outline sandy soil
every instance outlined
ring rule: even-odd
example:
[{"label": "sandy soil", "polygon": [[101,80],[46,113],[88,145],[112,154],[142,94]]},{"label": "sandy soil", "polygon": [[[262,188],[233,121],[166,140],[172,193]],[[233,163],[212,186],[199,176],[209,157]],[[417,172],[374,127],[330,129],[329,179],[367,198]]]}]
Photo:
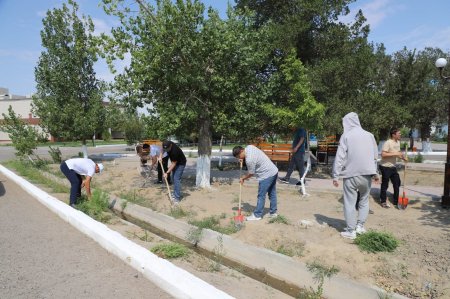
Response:
[{"label": "sandy soil", "polygon": [[[450,211],[440,209],[439,201],[427,200],[412,200],[406,211],[380,208],[375,199],[370,199],[371,209],[366,228],[381,231],[391,232],[402,243],[395,252],[372,254],[360,251],[352,241],[341,238],[339,232],[345,227],[342,198],[339,193],[315,193],[303,198],[295,186],[278,184],[278,204],[279,214],[287,218],[288,224],[275,223],[269,224],[267,218],[254,222],[246,222],[243,228],[232,236],[245,242],[288,254],[304,262],[320,261],[327,265],[336,265],[340,270],[340,274],[355,280],[377,285],[388,291],[394,291],[412,298],[450,298]],[[226,164],[224,171],[219,171],[213,166],[212,177],[213,182],[211,190],[195,189],[195,159],[190,159],[183,178],[183,200],[180,205],[188,215],[181,219],[187,221],[194,219],[199,220],[209,216],[219,216],[223,226],[228,225],[236,213],[239,196],[239,185],[237,181],[239,174],[237,163]],[[156,172],[148,180],[141,176],[137,157],[129,157],[106,163],[106,171],[94,179],[94,186],[128,199],[163,213],[170,213],[170,207],[166,197],[166,186],[154,184]],[[411,171],[406,183],[418,186],[443,186],[443,174],[415,171]],[[257,182],[253,180],[245,184],[242,191],[243,208],[248,215],[255,209]],[[331,181],[326,179],[328,175],[326,170],[310,175],[324,177],[324,184],[331,185]],[[302,225],[302,220],[310,221],[309,226]],[[266,212],[268,212],[268,201],[266,201]]]}]

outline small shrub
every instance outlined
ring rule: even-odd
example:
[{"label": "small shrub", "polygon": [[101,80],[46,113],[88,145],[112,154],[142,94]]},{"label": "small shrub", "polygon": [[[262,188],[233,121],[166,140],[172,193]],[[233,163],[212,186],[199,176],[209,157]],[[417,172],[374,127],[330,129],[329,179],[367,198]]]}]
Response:
[{"label": "small shrub", "polygon": [[399,242],[392,234],[384,232],[369,231],[369,232],[357,236],[355,242],[361,250],[373,253],[378,252],[391,252],[395,250],[398,246]]},{"label": "small shrub", "polygon": [[281,215],[277,215],[279,216],[270,219],[268,223],[270,224],[275,223],[280,223],[288,225],[289,223],[288,219],[285,216]]},{"label": "small shrub", "polygon": [[108,198],[108,194],[105,193],[95,189],[90,200],[87,200],[87,197],[83,196],[79,198],[79,202],[76,207],[81,211],[98,221],[102,222],[106,222],[110,220],[111,216],[105,213],[110,209],[108,209],[109,203]]},{"label": "small shrub", "polygon": [[187,234],[186,239],[194,245],[195,248],[200,241],[201,241],[202,237],[203,230],[204,229],[196,227],[198,228],[191,228]]},{"label": "small shrub", "polygon": [[153,247],[150,251],[154,253],[160,257],[169,259],[182,257],[188,255],[189,253],[189,249],[184,246],[180,244],[174,243],[163,243],[157,245]]},{"label": "small shrub", "polygon": [[303,289],[297,297],[299,299],[321,299],[322,297],[325,278],[330,278],[335,275],[339,272],[338,268],[334,266],[328,267],[322,264],[317,261],[312,262],[314,263],[307,263],[307,268],[313,275],[314,280],[318,283],[317,291],[310,287],[310,289]]},{"label": "small shrub", "polygon": [[50,146],[49,145],[49,150],[48,152],[50,155],[54,163],[61,163],[62,161],[62,154],[59,148],[60,147],[53,148]]},{"label": "small shrub", "polygon": [[419,153],[414,157],[413,162],[416,163],[423,163],[423,161],[424,159],[422,154],[420,153]]},{"label": "small shrub", "polygon": [[171,216],[176,219],[182,218],[188,216],[189,214],[180,207],[179,206],[175,206],[177,207],[172,208],[168,214],[170,216]]}]

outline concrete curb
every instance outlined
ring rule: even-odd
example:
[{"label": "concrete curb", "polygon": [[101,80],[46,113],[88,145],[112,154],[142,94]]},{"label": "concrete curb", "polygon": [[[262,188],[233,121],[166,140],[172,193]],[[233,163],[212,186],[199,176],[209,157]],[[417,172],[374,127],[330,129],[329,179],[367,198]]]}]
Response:
[{"label": "concrete curb", "polygon": [[[272,251],[247,244],[233,238],[208,229],[203,229],[201,239],[196,245],[198,249],[212,256],[219,246],[222,246],[223,260],[227,264],[243,268],[243,272],[247,275],[267,282],[273,286],[279,285],[283,287],[285,292],[292,295],[297,295],[299,289],[315,285],[312,276],[304,264],[284,255]],[[128,220],[158,233],[166,237],[174,239],[179,242],[188,243],[187,236],[196,227],[175,219],[167,215],[161,214],[118,198],[111,198],[111,207]],[[324,290],[324,297],[338,299],[360,298],[371,299],[380,299],[379,294],[385,294],[383,290],[375,286],[364,285],[344,278],[338,275],[325,283]],[[407,298],[398,294],[390,294],[390,298],[397,299]]]},{"label": "concrete curb", "polygon": [[101,223],[94,220],[85,214],[70,207],[66,204],[48,194],[6,168],[0,165],[0,172],[19,185],[28,193],[61,218],[94,240],[107,250],[141,273],[147,278],[156,284],[165,291],[176,298],[222,298],[226,299],[233,298],[224,292],[196,277],[190,273],[155,255],[145,248],[134,243]]}]

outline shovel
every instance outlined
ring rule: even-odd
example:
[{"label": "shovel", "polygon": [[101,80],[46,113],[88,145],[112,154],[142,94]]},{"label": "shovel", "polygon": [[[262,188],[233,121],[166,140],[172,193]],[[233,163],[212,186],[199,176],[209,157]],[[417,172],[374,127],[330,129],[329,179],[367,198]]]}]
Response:
[{"label": "shovel", "polygon": [[[243,216],[241,212],[242,194],[242,185],[239,181],[240,190],[239,197],[238,211],[238,215],[234,217],[235,224],[238,226],[242,225],[244,221],[244,214]],[[242,170],[243,162],[244,161],[240,160],[240,164],[239,179],[241,178],[241,174]]]},{"label": "shovel", "polygon": [[403,210],[406,209],[407,205],[408,205],[409,199],[406,197],[405,192],[406,174],[406,171],[407,161],[405,160],[404,172],[403,181],[403,192],[402,196],[399,197],[398,202],[398,208]]},{"label": "shovel", "polygon": [[[167,178],[165,175],[164,178],[166,185],[168,193],[167,192],[167,197],[171,205],[173,205],[171,194],[170,188],[168,183]],[[159,158],[158,160],[160,164],[160,166],[163,172],[164,172],[164,168],[161,160]]]}]

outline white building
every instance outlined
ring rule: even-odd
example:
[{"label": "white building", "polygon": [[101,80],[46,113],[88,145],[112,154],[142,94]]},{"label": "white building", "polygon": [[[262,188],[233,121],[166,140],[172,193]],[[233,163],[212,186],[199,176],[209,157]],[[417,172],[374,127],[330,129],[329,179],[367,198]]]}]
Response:
[{"label": "white building", "polygon": [[[40,131],[42,131],[40,127],[39,128],[40,119],[32,114],[31,110],[32,96],[22,96],[10,94],[8,89],[0,87],[0,121],[4,119],[3,114],[8,115],[9,106],[11,106],[16,115],[22,119],[25,122],[35,127]],[[11,141],[8,134],[6,132],[0,131],[0,142],[9,142]]]}]

